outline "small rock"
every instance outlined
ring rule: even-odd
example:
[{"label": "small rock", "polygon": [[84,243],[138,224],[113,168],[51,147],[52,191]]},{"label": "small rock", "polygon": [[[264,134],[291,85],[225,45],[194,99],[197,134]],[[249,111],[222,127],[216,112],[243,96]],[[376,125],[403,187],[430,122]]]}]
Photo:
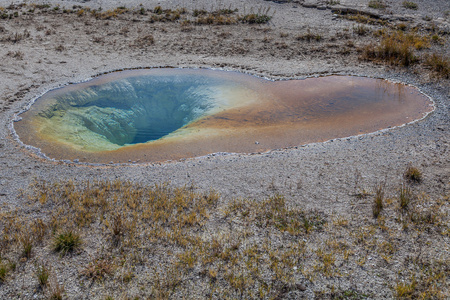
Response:
[{"label": "small rock", "polygon": [[314,3],[310,3],[306,2],[302,4],[303,7],[308,8],[316,8],[317,6],[318,5]]}]

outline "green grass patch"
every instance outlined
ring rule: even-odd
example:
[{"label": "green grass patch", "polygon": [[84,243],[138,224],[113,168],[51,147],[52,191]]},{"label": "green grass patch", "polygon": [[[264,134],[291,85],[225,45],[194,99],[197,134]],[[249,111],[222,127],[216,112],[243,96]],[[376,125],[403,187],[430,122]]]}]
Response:
[{"label": "green grass patch", "polygon": [[409,9],[416,10],[418,9],[418,5],[416,3],[409,1],[403,1],[402,4],[403,7]]},{"label": "green grass patch", "polygon": [[68,230],[55,236],[54,241],[53,247],[54,251],[58,252],[62,255],[65,255],[79,248],[82,242],[82,240],[79,234],[72,231],[73,230]]},{"label": "green grass patch", "polygon": [[376,9],[383,9],[387,7],[387,6],[384,1],[380,0],[370,0],[368,4],[368,7]]}]

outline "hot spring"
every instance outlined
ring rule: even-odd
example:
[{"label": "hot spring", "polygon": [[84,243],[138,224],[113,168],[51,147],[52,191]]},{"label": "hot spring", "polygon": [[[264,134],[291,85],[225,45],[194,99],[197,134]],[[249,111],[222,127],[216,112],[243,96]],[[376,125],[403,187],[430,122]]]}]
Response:
[{"label": "hot spring", "polygon": [[56,159],[76,160],[92,163],[140,161],[161,161],[199,156],[220,152],[252,153],[361,134],[404,124],[421,118],[433,109],[431,100],[413,87],[380,79],[349,76],[331,76],[299,80],[271,81],[242,73],[197,69],[151,69],[116,72],[100,76],[87,82],[71,85],[51,91],[36,100],[29,110],[20,115],[21,119],[13,125],[22,143],[35,147],[48,157]]}]

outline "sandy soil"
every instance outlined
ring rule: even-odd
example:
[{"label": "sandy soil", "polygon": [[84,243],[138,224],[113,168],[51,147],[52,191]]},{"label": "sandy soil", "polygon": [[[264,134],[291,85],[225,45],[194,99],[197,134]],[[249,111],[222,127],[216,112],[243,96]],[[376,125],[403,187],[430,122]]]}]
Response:
[{"label": "sandy soil", "polygon": [[[199,190],[216,189],[226,201],[238,197],[259,199],[278,193],[285,195],[289,202],[306,208],[349,217],[357,213],[371,219],[371,200],[354,198],[355,190],[362,187],[371,188],[378,182],[386,182],[386,189],[393,195],[402,181],[404,171],[410,163],[422,170],[424,178],[419,190],[433,198],[448,196],[450,189],[449,80],[436,78],[430,71],[420,65],[409,68],[398,68],[361,60],[359,48],[371,41],[373,36],[355,34],[356,23],[340,18],[320,1],[294,1],[282,4],[269,1],[145,1],[145,7],[152,8],[159,4],[164,8],[213,9],[232,6],[246,11],[270,8],[274,18],[266,25],[194,25],[182,26],[178,23],[148,22],[149,15],[127,13],[110,20],[99,20],[87,15],[55,13],[34,13],[0,21],[0,206],[3,213],[19,209],[25,201],[20,193],[37,178],[50,181],[98,179],[111,180],[119,178],[150,185],[167,181],[174,185],[195,184]],[[275,150],[268,153],[247,155],[243,154],[215,155],[165,163],[89,167],[61,162],[53,162],[37,157],[16,141],[10,130],[12,118],[37,96],[48,90],[70,83],[82,81],[98,74],[126,68],[162,66],[219,68],[245,72],[274,79],[297,78],[330,74],[344,74],[386,78],[415,85],[436,102],[436,110],[425,119],[413,124],[372,134],[307,145],[285,150]],[[416,1],[419,10],[408,10],[400,6],[402,1],[385,1],[390,5],[386,11],[367,9],[367,1],[340,0],[340,7],[354,8],[379,14],[394,23],[405,23],[424,29],[436,23],[447,38],[444,46],[432,45],[431,50],[448,56],[450,52],[449,42],[450,24],[445,12],[450,10],[449,1]],[[365,292],[392,298],[392,291],[376,278],[379,267],[368,267],[356,270],[349,284]],[[108,8],[118,7],[122,1],[51,1],[45,2],[70,8],[74,5]],[[33,294],[30,288],[26,294],[20,294],[20,283],[0,285],[0,298],[31,298]],[[441,248],[439,255],[449,257],[449,235],[434,235],[431,248]],[[327,289],[332,279],[322,279],[308,286],[304,297],[313,298],[312,290]],[[321,35],[322,40],[308,42],[295,38],[309,32]],[[65,279],[67,296],[76,298],[76,289],[70,289],[70,275]],[[150,33],[154,38],[154,44],[140,43]],[[139,1],[127,1],[127,8],[139,7]],[[0,0],[0,6],[6,7],[12,2]],[[372,29],[378,29],[380,25],[366,25]],[[395,266],[390,274],[395,274]]]}]

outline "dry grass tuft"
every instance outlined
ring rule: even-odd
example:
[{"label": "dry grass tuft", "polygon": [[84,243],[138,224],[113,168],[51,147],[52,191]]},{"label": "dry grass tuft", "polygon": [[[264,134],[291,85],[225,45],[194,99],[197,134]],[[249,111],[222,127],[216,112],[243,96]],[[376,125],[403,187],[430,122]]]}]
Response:
[{"label": "dry grass tuft", "polygon": [[409,204],[411,201],[412,194],[411,190],[408,186],[404,185],[401,186],[399,193],[399,205],[402,210],[406,210],[407,209]]},{"label": "dry grass tuft", "polygon": [[33,245],[31,235],[28,233],[23,233],[20,238],[19,238],[22,250],[22,256],[27,259],[31,258],[32,251]]},{"label": "dry grass tuft", "polygon": [[41,264],[36,266],[36,270],[35,273],[39,284],[41,288],[43,288],[47,287],[49,278],[50,277],[51,269],[47,266],[45,264]]},{"label": "dry grass tuft", "polygon": [[82,242],[80,235],[70,230],[63,232],[55,236],[53,244],[53,247],[54,251],[59,252],[61,255],[65,255],[79,248]]},{"label": "dry grass tuft", "polygon": [[62,300],[64,297],[64,290],[65,292],[64,286],[60,285],[57,280],[55,276],[52,281],[48,284],[48,291],[47,289],[48,299],[51,300]]},{"label": "dry grass tuft", "polygon": [[97,258],[92,261],[80,272],[81,274],[82,275],[95,281],[98,281],[104,278],[105,276],[110,275],[114,272],[114,265],[110,258]]},{"label": "dry grass tuft", "polygon": [[404,174],[404,178],[410,182],[419,183],[422,181],[422,173],[418,168],[411,166],[409,166],[406,170]]},{"label": "dry grass tuft", "polygon": [[368,4],[368,7],[376,9],[383,9],[387,7],[386,3],[382,0],[370,0]]},{"label": "dry grass tuft", "polygon": [[405,66],[407,67],[419,61],[414,51],[429,47],[429,41],[427,37],[422,37],[414,33],[408,33],[406,34],[402,31],[396,31],[390,32],[382,31],[378,33],[381,35],[381,40],[379,44],[370,44],[363,49],[363,58],[370,60],[375,60],[387,62],[393,65]]},{"label": "dry grass tuft", "polygon": [[379,18],[377,18],[371,15],[361,14],[360,13],[356,14],[348,14],[348,13],[343,15],[343,18],[348,19],[348,20],[363,24],[376,25],[381,25],[383,26],[387,24],[386,20],[383,20]]},{"label": "dry grass tuft", "polygon": [[425,57],[425,65],[431,68],[432,72],[433,70],[437,76],[449,79],[450,77],[450,59],[447,57],[442,56],[435,53],[432,54]]},{"label": "dry grass tuft", "polygon": [[403,1],[402,4],[403,7],[409,9],[416,10],[418,9],[418,5],[416,3],[409,1]]},{"label": "dry grass tuft", "polygon": [[370,29],[363,25],[358,25],[353,28],[353,31],[357,34],[362,36],[367,35],[370,31]]},{"label": "dry grass tuft", "polygon": [[[124,7],[118,7],[112,10],[108,10],[103,12],[94,10],[91,12],[94,17],[98,19],[105,20],[116,18],[120,15],[125,14],[129,10]],[[78,10],[78,14],[81,15],[84,13],[84,10],[80,10],[79,12]]]},{"label": "dry grass tuft", "polygon": [[380,214],[383,209],[384,193],[384,185],[380,184],[378,184],[375,189],[375,193],[374,202],[372,209],[374,218],[378,218]]},{"label": "dry grass tuft", "polygon": [[135,40],[133,44],[129,45],[131,46],[134,46],[140,48],[145,48],[154,44],[155,42],[154,36],[150,34],[140,37],[139,37]]},{"label": "dry grass tuft", "polygon": [[313,33],[308,29],[306,34],[300,35],[296,37],[296,40],[300,41],[301,40],[308,41],[306,42],[316,41],[318,42],[322,40],[323,36],[317,33]]},{"label": "dry grass tuft", "polygon": [[272,18],[272,17],[266,14],[252,13],[254,14],[248,14],[241,17],[240,20],[242,23],[257,24],[265,24],[269,22]]},{"label": "dry grass tuft", "polygon": [[0,260],[0,284],[5,282],[6,281],[6,277],[9,270],[8,266]]}]

